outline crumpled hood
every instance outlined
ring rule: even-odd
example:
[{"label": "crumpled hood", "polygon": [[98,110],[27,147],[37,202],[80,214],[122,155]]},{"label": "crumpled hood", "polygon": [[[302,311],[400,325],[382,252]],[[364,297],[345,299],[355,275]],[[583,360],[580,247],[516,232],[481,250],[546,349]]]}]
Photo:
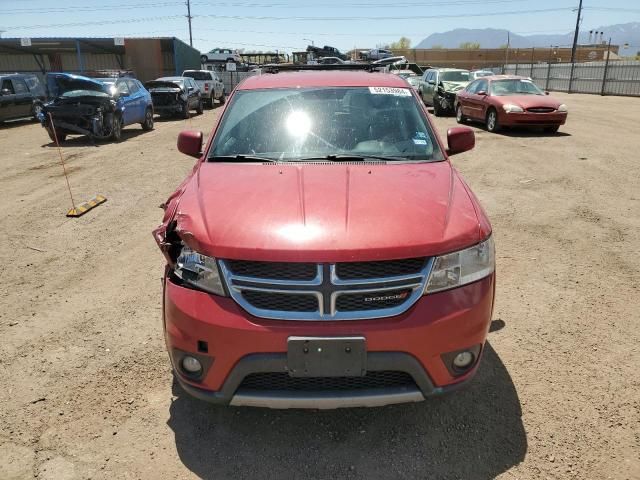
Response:
[{"label": "crumpled hood", "polygon": [[111,95],[110,86],[97,80],[82,76],[64,73],[49,73],[46,77],[47,88],[49,98],[56,98],[67,92],[74,91],[95,91]]},{"label": "crumpled hood", "polygon": [[176,231],[188,245],[204,254],[221,258],[257,260],[326,262],[404,258],[435,255],[463,248],[481,240],[479,222],[475,212],[475,205],[459,177],[447,161],[421,164],[370,165],[319,164],[303,165],[272,165],[204,163],[186,183],[174,217],[177,223]]},{"label": "crumpled hood", "polygon": [[458,82],[444,81],[442,82],[444,90],[448,92],[456,92],[462,89],[467,86],[469,82]]}]

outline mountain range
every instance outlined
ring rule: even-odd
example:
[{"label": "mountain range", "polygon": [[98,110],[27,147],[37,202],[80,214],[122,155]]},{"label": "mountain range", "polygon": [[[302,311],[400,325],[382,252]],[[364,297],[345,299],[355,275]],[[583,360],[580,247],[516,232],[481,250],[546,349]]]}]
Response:
[{"label": "mountain range", "polygon": [[[462,43],[467,42],[479,43],[481,48],[498,48],[506,45],[508,36],[511,48],[548,47],[552,45],[557,46],[572,46],[574,32],[569,32],[565,34],[551,34],[519,35],[504,29],[456,29],[440,33],[433,33],[417,44],[414,48],[431,48],[435,47],[448,48],[458,48]],[[610,36],[613,44],[622,46],[626,43],[630,45],[629,54],[633,54],[640,49],[640,21],[631,23],[603,26],[592,29],[581,27],[579,42],[583,44],[589,43],[589,30],[604,32],[603,40],[607,41]]]}]

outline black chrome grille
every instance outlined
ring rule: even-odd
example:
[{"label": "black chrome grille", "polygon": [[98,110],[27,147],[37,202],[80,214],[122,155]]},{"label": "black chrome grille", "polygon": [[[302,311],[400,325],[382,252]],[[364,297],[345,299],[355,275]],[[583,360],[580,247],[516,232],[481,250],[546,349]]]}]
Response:
[{"label": "black chrome grille", "polygon": [[551,107],[532,107],[527,109],[528,112],[537,113],[549,113],[555,111],[555,109]]},{"label": "black chrome grille", "polygon": [[411,293],[411,290],[405,289],[399,290],[381,291],[370,293],[349,293],[338,296],[336,303],[336,308],[338,311],[349,312],[355,311],[383,309],[398,306],[405,302]]},{"label": "black chrome grille", "polygon": [[387,277],[418,274],[423,269],[425,262],[425,258],[413,258],[409,259],[382,261],[336,263],[336,274],[339,278],[344,280],[359,279],[382,278]]},{"label": "black chrome grille", "polygon": [[234,260],[220,260],[221,271],[232,298],[250,314],[267,319],[311,321],[355,320],[387,317],[402,314],[421,297],[429,273],[430,259],[424,258],[359,262],[349,262],[333,264],[269,262]]},{"label": "black chrome grille", "polygon": [[242,295],[246,301],[256,308],[265,310],[295,312],[314,312],[318,310],[318,304],[317,297],[312,294],[290,294],[274,292],[267,292],[248,290],[243,290]]},{"label": "black chrome grille", "polygon": [[395,371],[371,371],[360,377],[292,377],[286,372],[253,373],[245,377],[238,390],[267,391],[308,392],[317,391],[343,391],[366,390],[388,388],[417,388],[414,379],[408,373]]},{"label": "black chrome grille", "polygon": [[317,271],[317,264],[313,263],[271,262],[250,261],[236,260],[229,260],[226,262],[229,269],[234,275],[267,279],[280,280],[299,280],[306,281],[315,279]]}]

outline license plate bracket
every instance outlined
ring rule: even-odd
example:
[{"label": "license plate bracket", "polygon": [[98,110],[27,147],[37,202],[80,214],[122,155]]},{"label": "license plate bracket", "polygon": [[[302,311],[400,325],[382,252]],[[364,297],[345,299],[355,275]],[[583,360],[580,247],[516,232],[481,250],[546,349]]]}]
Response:
[{"label": "license plate bracket", "polygon": [[356,377],[366,375],[366,341],[364,337],[356,336],[352,337],[289,337],[287,345],[287,363],[289,375],[293,377]]}]

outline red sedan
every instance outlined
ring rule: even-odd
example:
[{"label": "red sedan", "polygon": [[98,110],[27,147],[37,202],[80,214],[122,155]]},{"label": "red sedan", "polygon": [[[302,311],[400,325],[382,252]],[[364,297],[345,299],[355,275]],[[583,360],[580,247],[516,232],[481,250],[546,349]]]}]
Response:
[{"label": "red sedan", "polygon": [[568,107],[538,88],[529,78],[509,75],[496,75],[478,79],[457,93],[455,110],[458,123],[464,123],[468,120],[480,121],[485,123],[488,131],[496,133],[501,127],[512,126],[531,126],[542,127],[545,132],[551,133],[555,132],[566,122]]}]

